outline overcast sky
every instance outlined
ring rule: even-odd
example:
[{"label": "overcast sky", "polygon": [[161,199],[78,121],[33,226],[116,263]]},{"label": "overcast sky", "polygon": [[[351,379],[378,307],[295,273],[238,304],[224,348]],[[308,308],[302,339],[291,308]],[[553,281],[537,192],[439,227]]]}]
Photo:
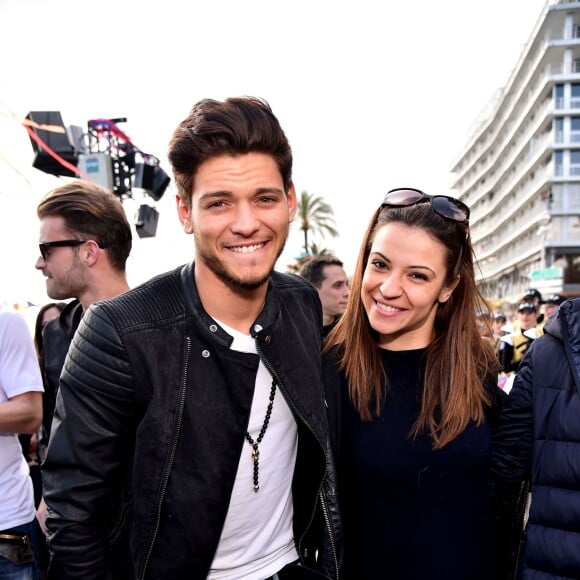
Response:
[{"label": "overcast sky", "polygon": [[[2,276],[0,303],[20,301],[46,302],[44,279],[33,267],[37,256],[38,230],[35,208],[42,195],[60,181],[31,167],[33,152],[27,134],[18,121],[32,110],[60,110],[65,124],[86,127],[88,119],[127,117],[121,127],[141,150],[159,157],[167,173],[166,148],[172,131],[199,98],[256,95],[268,100],[288,135],[295,156],[294,179],[298,193],[304,189],[322,197],[333,206],[341,238],[322,240],[320,244],[335,251],[351,272],[366,223],[388,188],[413,185],[432,193],[450,193],[450,168],[466,141],[472,124],[496,90],[505,84],[545,6],[545,0],[491,0],[473,3],[460,0],[397,2],[302,0],[285,1],[235,0],[207,2],[112,0],[0,0],[0,235]],[[174,190],[170,188],[158,205],[161,216],[156,238],[136,240],[127,268],[132,285],[191,259],[194,240],[181,232],[174,210]],[[301,236],[295,224],[278,266],[281,270],[301,252]],[[131,222],[140,200],[125,203]]]}]

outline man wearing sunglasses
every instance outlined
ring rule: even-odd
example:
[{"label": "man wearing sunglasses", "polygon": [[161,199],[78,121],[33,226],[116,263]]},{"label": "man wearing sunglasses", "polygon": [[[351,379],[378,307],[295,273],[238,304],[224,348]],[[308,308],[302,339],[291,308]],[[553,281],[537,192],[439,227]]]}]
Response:
[{"label": "man wearing sunglasses", "polygon": [[[43,418],[39,443],[40,454],[44,454],[48,443],[59,384],[60,374],[73,336],[85,311],[95,301],[110,298],[129,289],[124,268],[132,246],[131,229],[120,201],[109,191],[92,182],[76,180],[50,191],[41,201],[37,208],[37,214],[40,221],[39,254],[35,267],[46,276],[46,290],[49,297],[56,300],[73,299],[65,308],[58,317],[47,324],[43,332],[43,364],[42,373],[45,391],[43,395]],[[41,500],[37,516],[42,529],[46,533],[45,525],[46,509],[45,503]]]},{"label": "man wearing sunglasses", "polygon": [[47,296],[55,300],[73,299],[56,319],[48,324],[43,332],[46,387],[43,426],[49,436],[60,373],[72,338],[79,324],[84,311],[94,302],[115,296],[129,289],[126,277],[126,262],[132,248],[132,232],[121,203],[111,192],[92,182],[81,180],[76,180],[50,191],[41,201],[37,208],[37,215],[40,221],[39,256],[34,267],[45,275]]}]

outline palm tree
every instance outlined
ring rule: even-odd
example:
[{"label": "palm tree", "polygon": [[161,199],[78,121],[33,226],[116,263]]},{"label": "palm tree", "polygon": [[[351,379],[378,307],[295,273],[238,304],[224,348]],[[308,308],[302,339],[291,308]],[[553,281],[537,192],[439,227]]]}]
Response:
[{"label": "palm tree", "polygon": [[313,233],[317,232],[324,238],[327,234],[333,237],[338,236],[338,231],[336,230],[332,207],[327,203],[321,197],[310,194],[306,191],[302,191],[298,203],[298,213],[300,221],[300,227],[304,236],[304,250],[307,254],[311,254],[311,246],[308,239],[309,232]]},{"label": "palm tree", "polygon": [[333,255],[333,251],[323,246],[319,246],[316,242],[311,242],[309,245],[309,253],[312,257],[319,256],[329,256]]}]

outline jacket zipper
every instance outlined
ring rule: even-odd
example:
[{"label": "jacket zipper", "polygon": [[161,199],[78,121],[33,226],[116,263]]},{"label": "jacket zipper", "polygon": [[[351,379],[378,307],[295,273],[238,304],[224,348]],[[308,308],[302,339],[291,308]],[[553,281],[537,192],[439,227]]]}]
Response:
[{"label": "jacket zipper", "polygon": [[335,567],[335,578],[338,580],[339,576],[339,572],[338,559],[336,551],[336,546],[332,527],[325,498],[322,489],[320,489],[319,493],[321,504],[322,509],[325,522],[328,529],[329,536],[329,540],[331,545],[333,560]]},{"label": "jacket zipper", "polygon": [[144,580],[158,532],[161,518],[161,509],[166,492],[169,478],[175,456],[178,441],[181,430],[183,415],[183,411],[185,404],[185,398],[187,387],[190,357],[191,353],[191,338],[187,335],[185,347],[185,357],[184,376],[177,411],[177,423],[171,443],[170,450],[163,475],[161,486],[156,508],[156,515],[153,530],[144,562],[142,571],[140,576],[140,580]]},{"label": "jacket zipper", "polygon": [[[303,423],[309,429],[313,436],[319,443],[322,449],[325,457],[324,445],[320,441],[317,435],[293,403],[290,396],[288,394],[287,390],[283,389],[283,384],[279,376],[265,356],[259,345],[259,341],[256,340],[256,348],[260,358],[271,375],[276,379],[277,383],[282,389],[286,391],[287,396],[285,398],[286,402],[290,405],[295,413],[299,416]],[[333,560],[335,565],[336,575],[336,579],[338,580],[338,560],[332,527],[329,518],[328,511],[322,490],[324,476],[320,483],[318,495],[319,495],[323,512],[325,523],[327,527],[331,545]],[[308,527],[299,539],[299,544],[297,548],[300,555],[302,542],[306,532],[311,526],[314,519],[316,508],[313,508]]]}]

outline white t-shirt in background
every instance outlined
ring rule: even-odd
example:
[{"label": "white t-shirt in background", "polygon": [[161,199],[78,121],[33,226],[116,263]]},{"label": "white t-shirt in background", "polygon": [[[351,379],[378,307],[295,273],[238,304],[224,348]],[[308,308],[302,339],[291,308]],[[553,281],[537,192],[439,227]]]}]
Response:
[{"label": "white t-shirt in background", "polygon": [[[20,314],[12,312],[0,312],[0,404],[16,396],[32,391],[44,391],[37,357],[32,337],[25,320]],[[23,455],[18,435],[13,433],[3,433],[0,426],[0,531],[31,522],[35,516],[35,510],[32,480],[29,476],[29,468]]]}]

